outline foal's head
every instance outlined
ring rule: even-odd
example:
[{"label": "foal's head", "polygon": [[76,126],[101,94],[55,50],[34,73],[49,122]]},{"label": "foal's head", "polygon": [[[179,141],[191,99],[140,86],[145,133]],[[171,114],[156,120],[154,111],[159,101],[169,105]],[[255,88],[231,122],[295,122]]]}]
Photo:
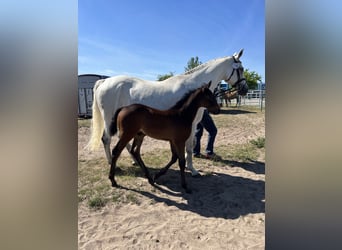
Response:
[{"label": "foal's head", "polygon": [[200,88],[200,94],[199,92],[200,99],[200,103],[201,107],[205,107],[210,113],[217,114],[220,112],[220,107],[217,102],[215,95],[213,94],[209,88],[211,84],[211,80],[209,83]]}]

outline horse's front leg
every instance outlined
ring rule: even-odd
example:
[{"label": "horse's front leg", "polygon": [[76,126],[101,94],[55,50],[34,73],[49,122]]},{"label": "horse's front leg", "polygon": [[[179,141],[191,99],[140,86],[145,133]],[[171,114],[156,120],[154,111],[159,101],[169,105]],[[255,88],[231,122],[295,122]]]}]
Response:
[{"label": "horse's front leg", "polygon": [[193,149],[194,131],[193,129],[190,136],[187,140],[185,145],[186,153],[186,167],[190,170],[193,177],[199,177],[200,175],[200,174],[193,166],[192,159]]},{"label": "horse's front leg", "polygon": [[[184,149],[184,145],[183,143],[183,147],[177,147],[177,151],[179,164],[180,170],[181,180],[181,184],[182,188],[184,188],[187,193],[191,193],[192,191],[188,187],[185,180],[185,164]],[[180,152],[182,148],[183,150],[184,151]]]}]

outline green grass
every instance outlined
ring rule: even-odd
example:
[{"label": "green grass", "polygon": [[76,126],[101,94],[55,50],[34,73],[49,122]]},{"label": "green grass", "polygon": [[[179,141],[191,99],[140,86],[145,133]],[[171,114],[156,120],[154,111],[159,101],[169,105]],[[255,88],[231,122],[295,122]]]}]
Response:
[{"label": "green grass", "polygon": [[265,137],[258,137],[257,139],[253,140],[249,141],[258,148],[264,148],[265,146]]},{"label": "green grass", "polygon": [[[244,106],[242,107],[235,108],[225,107],[221,107],[221,113],[217,115],[212,115],[212,117],[218,129],[221,127],[223,127],[227,128],[233,126],[240,126],[242,127],[247,125],[249,125],[243,122],[243,121],[250,118],[253,119],[253,117],[264,115],[264,112],[261,112],[260,109],[252,106]],[[227,112],[231,112],[233,114],[227,114]]]},{"label": "green grass", "polygon": [[102,197],[98,196],[94,197],[93,197],[88,200],[88,203],[89,207],[93,208],[98,209],[105,206],[108,200]]},{"label": "green grass", "polygon": [[86,127],[90,128],[91,126],[91,119],[85,119],[79,118],[78,121],[78,128],[82,127]]},{"label": "green grass", "polygon": [[[124,204],[128,203],[139,204],[141,203],[141,195],[133,191],[119,188],[113,188],[108,177],[110,167],[103,156],[101,159],[79,160],[78,165],[78,202],[85,202],[91,209],[98,209],[104,206],[109,202],[112,202],[118,204]],[[137,183],[137,178],[142,177],[145,179],[144,174],[139,166],[134,166],[131,164],[132,160],[128,157],[120,157],[118,161],[116,174],[115,178],[118,184],[128,188],[131,188],[139,191],[140,187]],[[159,162],[158,155],[150,156],[149,162]],[[149,190],[151,187],[146,180],[143,186],[144,189]],[[152,160],[156,158],[156,161]]]},{"label": "green grass", "polygon": [[241,144],[243,145],[238,145],[231,150],[228,154],[228,158],[230,159],[244,162],[245,161],[256,160],[258,156],[258,154],[255,147],[253,145],[249,144]]}]

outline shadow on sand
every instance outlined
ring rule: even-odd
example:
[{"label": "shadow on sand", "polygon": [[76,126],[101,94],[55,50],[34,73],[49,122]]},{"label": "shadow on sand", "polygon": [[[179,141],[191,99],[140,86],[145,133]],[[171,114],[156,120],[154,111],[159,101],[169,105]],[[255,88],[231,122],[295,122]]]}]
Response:
[{"label": "shadow on sand", "polygon": [[[265,182],[262,180],[256,180],[235,176],[214,172],[204,175],[199,178],[192,178],[190,173],[186,172],[186,179],[188,186],[192,191],[192,193],[185,193],[180,184],[180,174],[178,170],[170,169],[166,174],[158,179],[155,188],[164,194],[162,198],[155,192],[148,192],[131,188],[121,187],[124,189],[139,193],[156,202],[162,202],[169,206],[174,206],[182,210],[194,212],[202,216],[229,219],[235,219],[241,216],[253,213],[265,213]],[[241,163],[245,169],[255,168],[252,162],[250,165]],[[179,196],[185,199],[179,203]],[[235,162],[230,163],[234,165],[239,165]]]},{"label": "shadow on sand", "polygon": [[244,110],[236,109],[222,109],[221,107],[220,114],[238,115],[241,114],[251,114],[256,113],[258,112]]},{"label": "shadow on sand", "polygon": [[244,169],[247,171],[253,172],[256,174],[265,174],[265,163],[263,162],[253,160],[249,159],[248,162],[241,162],[232,160],[218,159],[217,162],[220,162],[224,164],[224,165],[228,165],[232,167],[239,167]]}]

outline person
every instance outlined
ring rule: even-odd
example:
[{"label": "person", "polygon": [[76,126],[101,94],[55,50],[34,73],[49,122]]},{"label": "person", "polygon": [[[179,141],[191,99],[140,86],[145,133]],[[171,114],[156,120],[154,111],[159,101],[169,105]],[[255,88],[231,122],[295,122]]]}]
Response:
[{"label": "person", "polygon": [[218,157],[214,152],[213,147],[214,149],[214,144],[217,132],[217,130],[216,126],[207,109],[205,109],[203,113],[203,115],[202,119],[197,125],[197,127],[195,133],[196,142],[194,147],[193,149],[193,153],[194,157],[200,158],[201,156],[200,149],[201,145],[200,141],[203,134],[203,127],[208,133],[208,139],[205,152],[205,158],[210,159],[212,159]]}]

